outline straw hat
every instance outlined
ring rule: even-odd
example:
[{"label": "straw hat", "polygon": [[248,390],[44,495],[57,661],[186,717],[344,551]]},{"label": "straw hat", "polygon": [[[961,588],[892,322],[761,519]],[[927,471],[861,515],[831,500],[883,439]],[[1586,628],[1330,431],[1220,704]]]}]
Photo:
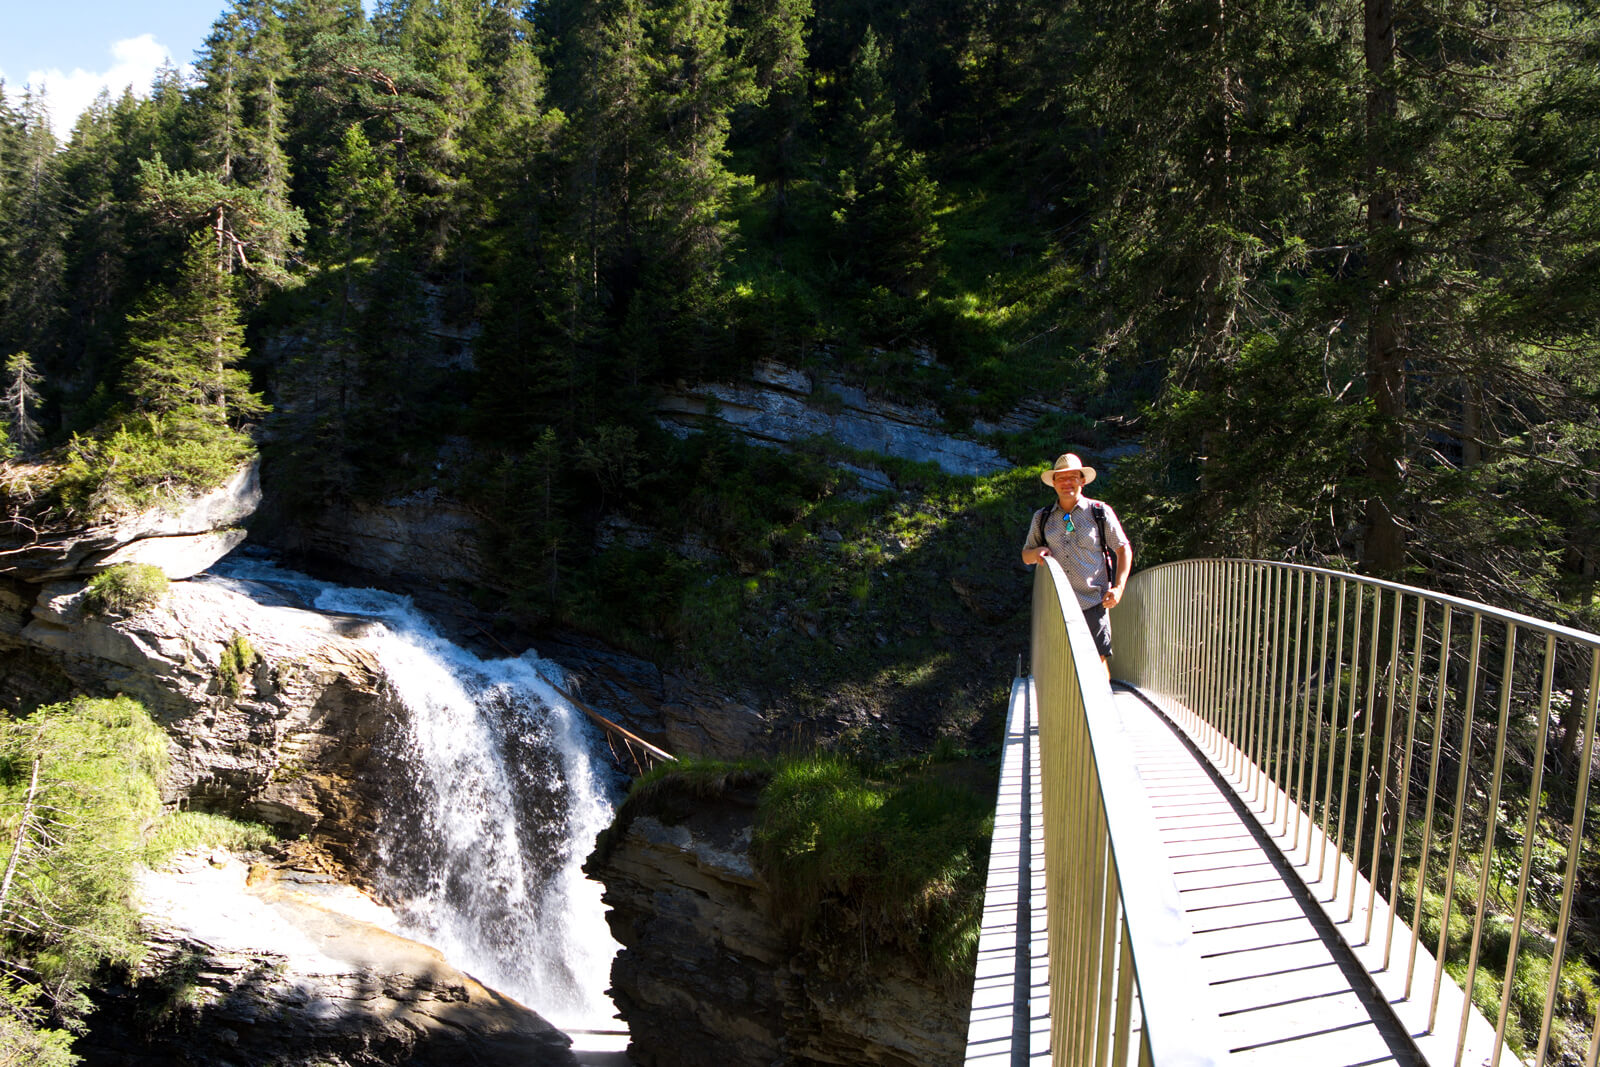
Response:
[{"label": "straw hat", "polygon": [[1097,473],[1094,467],[1084,465],[1076,454],[1066,453],[1057,458],[1052,468],[1042,472],[1040,481],[1054,489],[1054,476],[1059,472],[1077,470],[1084,476],[1084,485],[1086,486],[1095,480]]}]

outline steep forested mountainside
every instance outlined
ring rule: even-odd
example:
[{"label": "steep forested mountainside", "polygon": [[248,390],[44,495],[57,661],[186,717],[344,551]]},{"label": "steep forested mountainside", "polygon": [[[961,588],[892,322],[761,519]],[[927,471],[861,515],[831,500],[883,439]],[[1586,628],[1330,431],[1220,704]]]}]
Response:
[{"label": "steep forested mountainside", "polygon": [[[855,499],[828,441],[781,456],[716,433],[675,439],[656,422],[661,386],[737,374],[763,358],[840,376],[886,398],[932,402],[957,431],[1033,397],[1072,410],[992,442],[1020,464],[1104,445],[1111,418],[1144,445],[1104,483],[1131,521],[1144,563],[1199,552],[1334,561],[1596,626],[1600,258],[1600,80],[1595,16],[1579,3],[1153,4],[811,0],[391,0],[368,19],[354,0],[232,0],[186,77],[169,70],[148,97],[102,98],[58,144],[37,95],[10,85],[0,117],[0,331],[11,516],[21,524],[137,506],[175,485],[207,483],[259,445],[268,493],[286,520],[434,485],[479,516],[493,570],[481,593],[528,624],[557,622],[749,684],[786,685],[771,656],[825,662],[834,682],[882,675],[872,650],[916,634],[930,663],[947,655],[936,596],[984,600],[944,552],[923,551],[914,571],[877,565],[938,539],[960,547],[966,569],[1009,564],[1029,485],[908,471],[894,494]],[[597,550],[596,528],[618,518],[656,531],[653,543]],[[713,561],[686,561],[668,548],[689,537],[714,549]],[[878,614],[853,634],[827,620]]]}]

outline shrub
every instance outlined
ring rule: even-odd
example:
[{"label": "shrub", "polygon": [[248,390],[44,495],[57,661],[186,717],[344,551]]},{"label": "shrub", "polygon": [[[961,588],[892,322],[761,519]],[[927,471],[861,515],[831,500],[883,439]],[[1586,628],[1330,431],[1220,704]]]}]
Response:
[{"label": "shrub", "polygon": [[245,635],[236,631],[229,643],[225,645],[220,659],[218,671],[221,687],[229,696],[238,697],[242,689],[242,681],[252,670],[257,658],[257,654]]},{"label": "shrub", "polygon": [[[109,700],[81,699],[40,709],[27,719],[0,724],[0,809],[11,813],[0,847],[0,867],[8,868],[11,879],[4,905],[6,924],[0,932],[0,1016],[19,1022],[39,1056],[65,1054],[64,1039],[55,1031],[39,1029],[45,1018],[32,1008],[45,1006],[54,1023],[70,1026],[89,1007],[82,991],[104,965],[130,963],[141,953],[139,914],[132,900],[133,866],[142,854],[141,829],[160,812],[159,784],[166,767],[166,736],[137,702],[121,697]],[[0,1052],[16,1037],[0,1032]]]},{"label": "shrub", "polygon": [[115,565],[93,577],[88,584],[84,600],[84,609],[92,615],[133,615],[157,602],[167,591],[169,580],[160,568],[149,564],[125,563]]},{"label": "shrub", "polygon": [[249,436],[233,429],[202,424],[185,424],[180,430],[147,416],[90,436],[76,436],[64,447],[62,460],[55,472],[53,494],[68,513],[92,519],[151,506],[184,494],[221,485],[244,461],[256,454]]},{"label": "shrub", "polygon": [[91,578],[83,598],[83,609],[91,614],[137,614],[162,598],[169,583],[162,569],[148,563],[119,563]]}]

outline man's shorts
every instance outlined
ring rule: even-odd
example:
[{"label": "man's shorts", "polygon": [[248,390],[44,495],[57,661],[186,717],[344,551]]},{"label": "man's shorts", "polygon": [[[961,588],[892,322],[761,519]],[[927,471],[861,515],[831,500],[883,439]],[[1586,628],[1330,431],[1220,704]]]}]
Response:
[{"label": "man's shorts", "polygon": [[1099,654],[1107,657],[1111,655],[1111,627],[1107,608],[1102,603],[1082,609],[1084,618]]}]

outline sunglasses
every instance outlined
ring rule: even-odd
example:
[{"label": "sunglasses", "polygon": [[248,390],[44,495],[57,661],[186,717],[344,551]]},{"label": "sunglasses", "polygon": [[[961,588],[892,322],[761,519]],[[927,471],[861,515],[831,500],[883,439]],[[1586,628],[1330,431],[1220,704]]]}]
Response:
[{"label": "sunglasses", "polygon": [[1066,532],[1071,533],[1075,531],[1075,528],[1073,520],[1070,514],[1063,514],[1062,517]]}]

